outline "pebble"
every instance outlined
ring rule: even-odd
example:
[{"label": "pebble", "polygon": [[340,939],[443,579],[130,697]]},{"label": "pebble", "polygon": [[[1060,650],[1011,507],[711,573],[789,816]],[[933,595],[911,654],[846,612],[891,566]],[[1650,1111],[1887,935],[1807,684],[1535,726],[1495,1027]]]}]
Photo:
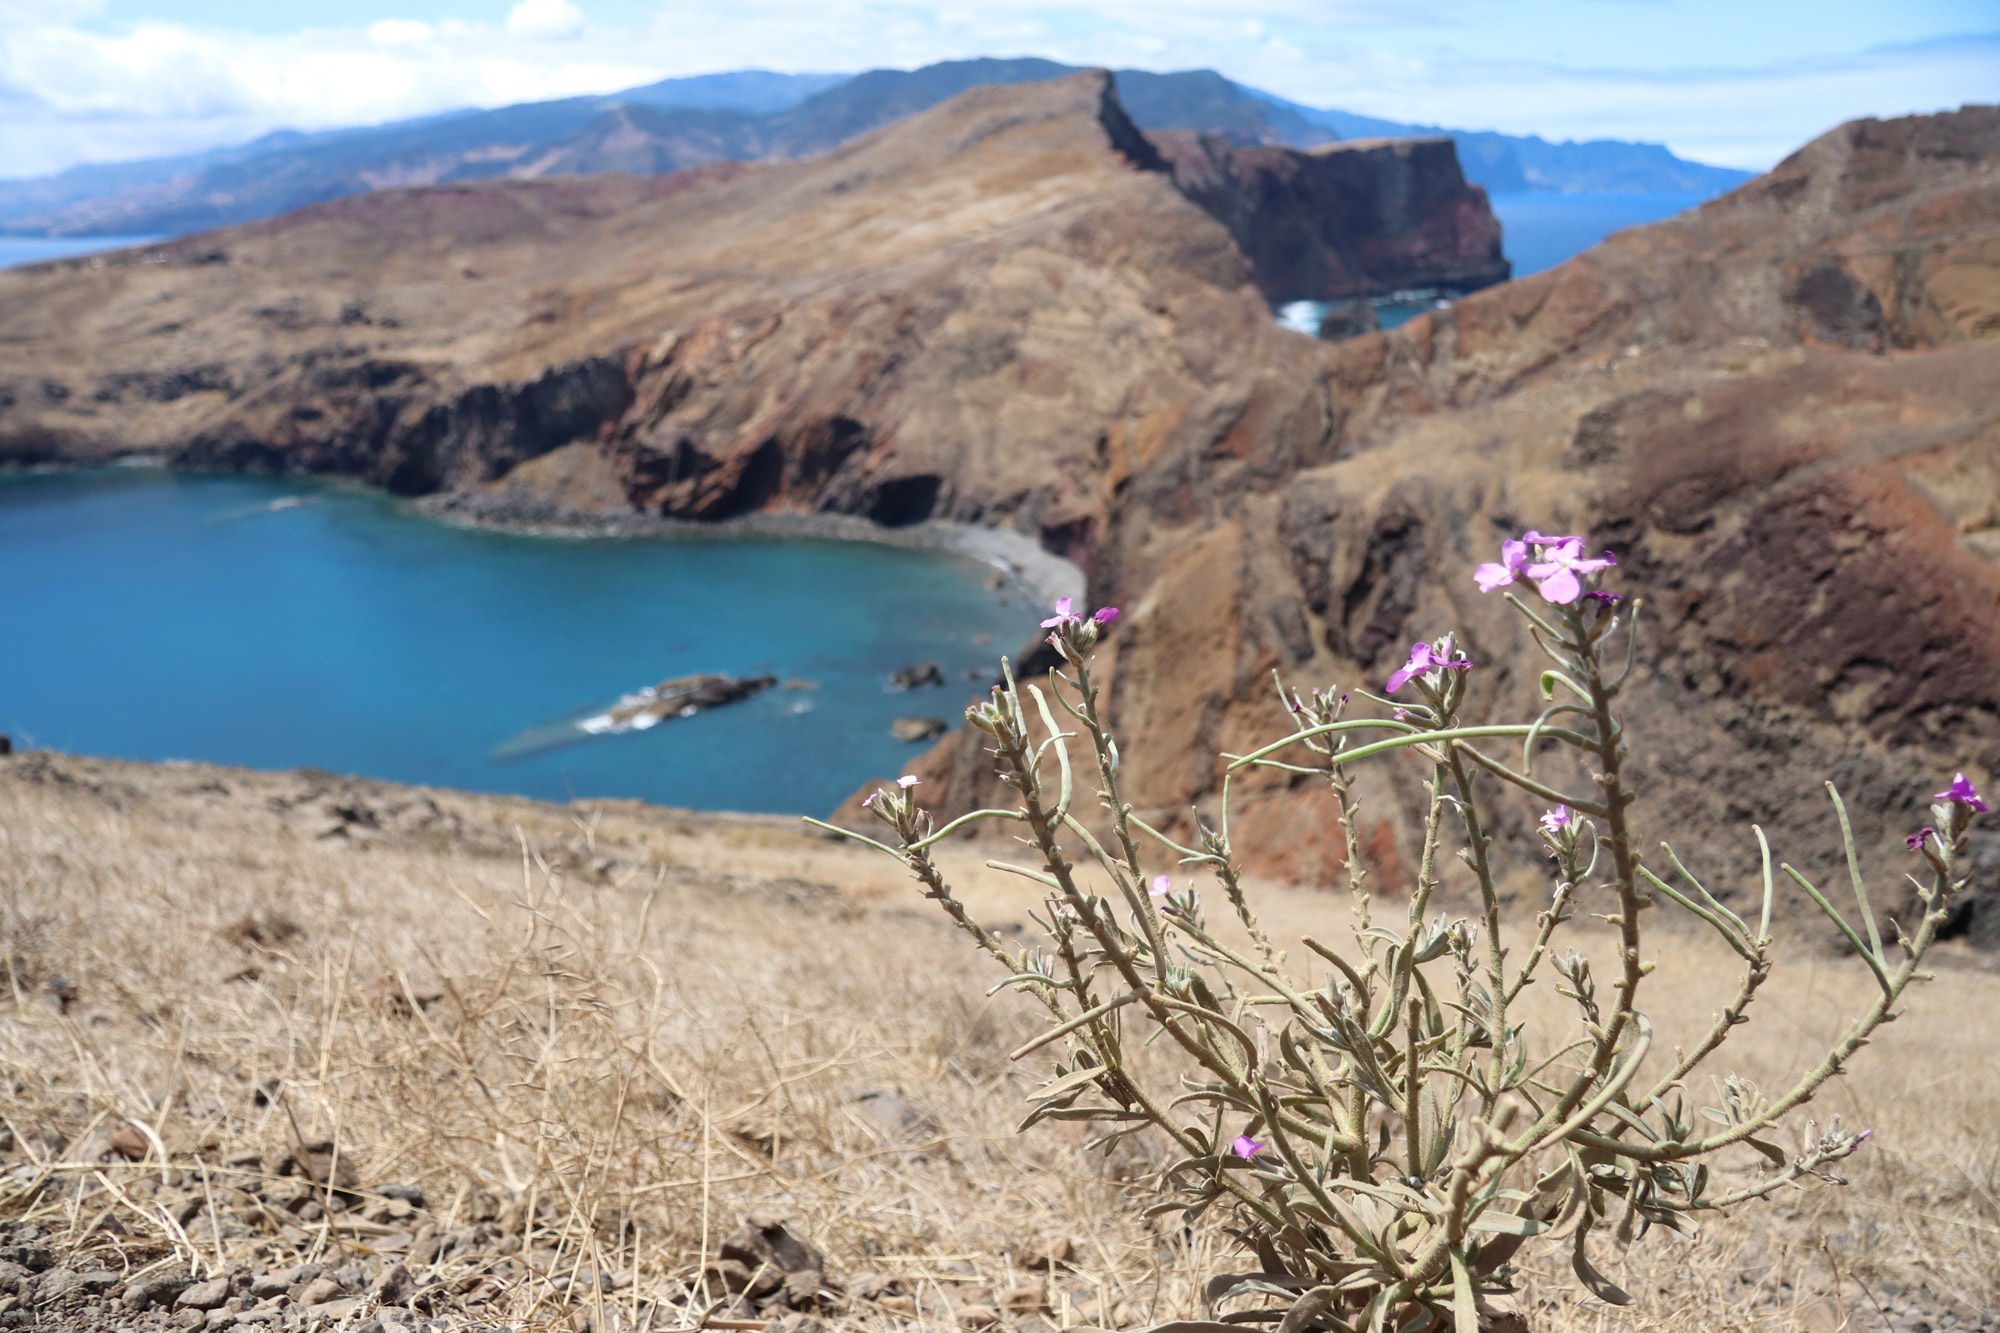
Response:
[{"label": "pebble", "polygon": [[209,1311],[221,1307],[231,1295],[229,1278],[219,1277],[187,1287],[176,1300],[177,1307],[188,1310]]}]

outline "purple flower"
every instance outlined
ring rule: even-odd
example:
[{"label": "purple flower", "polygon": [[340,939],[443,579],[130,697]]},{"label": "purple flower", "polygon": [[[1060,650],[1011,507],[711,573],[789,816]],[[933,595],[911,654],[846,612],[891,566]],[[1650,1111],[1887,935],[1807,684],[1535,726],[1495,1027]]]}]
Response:
[{"label": "purple flower", "polygon": [[1975,812],[1986,812],[1990,809],[1981,798],[1974,785],[1968,780],[1963,772],[1958,772],[1950,786],[1945,790],[1934,794],[1934,799],[1960,804]]},{"label": "purple flower", "polygon": [[1927,826],[1917,832],[1911,834],[1906,837],[1906,847],[1911,851],[1921,851],[1928,839],[1937,832],[1934,828]]},{"label": "purple flower", "polygon": [[1593,590],[1583,594],[1584,600],[1594,601],[1606,606],[1614,606],[1625,600],[1622,595],[1603,590]]},{"label": "purple flower", "polygon": [[1527,541],[1510,539],[1502,543],[1500,561],[1481,564],[1475,571],[1475,581],[1480,590],[1487,593],[1516,582],[1521,571],[1528,562]]},{"label": "purple flower", "polygon": [[1151,882],[1150,897],[1164,897],[1171,891],[1172,885],[1171,877],[1166,874],[1155,875]]},{"label": "purple flower", "polygon": [[1569,826],[1573,817],[1569,808],[1565,803],[1558,806],[1542,815],[1538,822],[1545,832],[1552,836],[1558,835],[1561,831]]},{"label": "purple flower", "polygon": [[885,795],[884,790],[878,789],[864,799],[862,803],[862,808],[867,809],[872,808],[876,801]]},{"label": "purple flower", "polygon": [[1616,566],[1615,558],[1609,556],[1586,558],[1581,538],[1568,537],[1552,545],[1546,545],[1541,548],[1539,561],[1526,567],[1525,574],[1537,583],[1541,595],[1552,604],[1570,605],[1576,602],[1583,592],[1580,576]]},{"label": "purple flower", "polygon": [[1409,658],[1404,666],[1390,676],[1386,684],[1386,692],[1394,692],[1413,677],[1432,671],[1469,669],[1473,665],[1470,660],[1458,654],[1455,661],[1450,636],[1446,636],[1435,645],[1420,641],[1413,643]]},{"label": "purple flower", "polygon": [[1116,620],[1120,613],[1116,606],[1106,606],[1098,609],[1091,617],[1094,622],[1100,625],[1108,624]]},{"label": "purple flower", "polygon": [[898,778],[898,785],[906,790],[921,783],[921,779],[913,775],[904,775]]},{"label": "purple flower", "polygon": [[1248,1135],[1242,1135],[1237,1138],[1232,1145],[1233,1154],[1242,1160],[1249,1160],[1253,1158],[1268,1145],[1253,1138]]},{"label": "purple flower", "polygon": [[1069,597],[1060,597],[1055,604],[1055,615],[1041,622],[1041,628],[1057,628],[1078,618],[1072,614],[1073,602]]}]

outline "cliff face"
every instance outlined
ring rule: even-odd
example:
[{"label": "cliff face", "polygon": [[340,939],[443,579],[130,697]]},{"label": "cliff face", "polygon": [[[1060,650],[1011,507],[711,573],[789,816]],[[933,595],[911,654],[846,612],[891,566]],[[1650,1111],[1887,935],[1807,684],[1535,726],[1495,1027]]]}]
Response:
[{"label": "cliff face", "polygon": [[[1300,165],[1138,135],[1100,74],[1035,87],[981,89],[807,163],[710,167],[663,178],[519,182],[358,197],[95,268],[73,262],[0,275],[0,458],[83,461],[150,449],[180,463],[343,472],[505,515],[605,503],[706,519],[761,509],[837,510],[895,523],[937,516],[1016,527],[1087,568],[1093,600],[1126,608],[1108,648],[1133,798],[1173,827],[1219,790],[1219,757],[1282,725],[1268,680],[1379,685],[1412,638],[1461,628],[1478,660],[1475,706],[1529,696],[1537,660],[1502,606],[1473,592],[1468,571],[1523,526],[1585,531],[1615,546],[1648,606],[1637,725],[1654,754],[1646,810],[1728,882],[1748,864],[1740,821],[1764,822],[1781,854],[1806,861],[1835,847],[1815,783],[1838,778],[1876,865],[1953,766],[2000,774],[2000,114],[1990,109],[1841,128],[1734,195],[1393,331],[1327,346],[1274,327],[1238,233],[1288,219],[1269,202],[1237,205],[1223,182],[1275,181],[1261,201],[1368,162],[1375,149]],[[1315,787],[1243,786],[1235,830],[1269,870],[1314,880],[1344,853]],[[1392,882],[1412,852],[1413,776],[1385,766],[1367,777],[1366,852]],[[988,791],[983,758],[956,733],[926,758],[925,799],[959,809]],[[2000,936],[2000,910],[1979,902],[1961,924],[1982,940]],[[1429,250],[1441,265],[1480,230],[1461,219]],[[1404,217],[1440,217],[1413,177]]]},{"label": "cliff face", "polygon": [[[1621,555],[1620,584],[1647,599],[1635,699],[1648,837],[1671,837],[1740,894],[1755,874],[1748,822],[1763,823],[1780,855],[1836,876],[1837,829],[1817,783],[1831,776],[1847,796],[1875,883],[1895,884],[1903,868],[1897,836],[1924,823],[1928,795],[1958,766],[1989,782],[2000,773],[2000,145],[2000,112],[1974,107],[1957,114],[1842,126],[1746,188],[1671,222],[1624,233],[1560,269],[1477,295],[1398,330],[1327,347],[1315,378],[1260,384],[1200,447],[1152,458],[1119,481],[1108,541],[1092,567],[1092,600],[1125,607],[1114,641],[1114,716],[1126,736],[1127,793],[1149,814],[1183,828],[1188,805],[1216,800],[1220,753],[1245,750],[1285,725],[1268,686],[1273,667],[1295,682],[1379,685],[1414,639],[1458,629],[1476,660],[1474,706],[1524,707],[1542,660],[1506,607],[1472,588],[1470,569],[1523,527],[1589,532]],[[1234,834],[1277,873],[1326,880],[1345,851],[1315,785],[1238,783]],[[1364,779],[1366,853],[1391,880],[1410,871],[1421,801],[1414,772],[1380,767]],[[962,733],[929,756],[925,792],[944,809],[1000,794]],[[1989,832],[1977,849],[1980,892],[1955,925],[1984,947],[2000,947],[2000,838]],[[1320,394],[1333,435],[1302,451],[1288,432]],[[1535,809],[1503,800],[1499,822],[1524,833]]]},{"label": "cliff face", "polygon": [[1259,289],[1273,300],[1335,300],[1438,285],[1468,292],[1508,279],[1511,266],[1503,256],[1501,231],[1482,188],[1466,184],[1450,139],[1364,140],[1299,151],[1268,146],[1238,147],[1219,135],[1166,130],[1152,134],[1183,192],[1224,223],[1250,260]]}]

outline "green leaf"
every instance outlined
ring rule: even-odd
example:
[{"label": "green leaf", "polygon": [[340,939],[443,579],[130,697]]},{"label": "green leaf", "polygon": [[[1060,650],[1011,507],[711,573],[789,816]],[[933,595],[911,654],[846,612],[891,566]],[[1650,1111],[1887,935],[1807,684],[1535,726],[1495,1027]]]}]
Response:
[{"label": "green leaf", "polygon": [[1449,1251],[1452,1280],[1454,1333],[1480,1333],[1476,1291],[1464,1257],[1456,1247]]},{"label": "green leaf", "polygon": [[1783,1169],[1788,1163],[1788,1155],[1779,1147],[1767,1141],[1751,1137],[1743,1140],[1765,1157],[1775,1168]]}]

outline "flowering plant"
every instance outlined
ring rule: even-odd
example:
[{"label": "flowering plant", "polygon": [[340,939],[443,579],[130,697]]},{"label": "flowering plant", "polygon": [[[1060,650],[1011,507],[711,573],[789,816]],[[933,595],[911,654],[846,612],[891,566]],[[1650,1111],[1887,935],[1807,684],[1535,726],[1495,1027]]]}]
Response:
[{"label": "flowering plant", "polygon": [[[1206,1288],[1211,1306],[1250,1300],[1213,1331],[1261,1320],[1283,1332],[1430,1329],[1493,1333],[1527,1326],[1506,1299],[1522,1246],[1563,1246],[1578,1281],[1606,1302],[1629,1298],[1593,1265],[1588,1240],[1602,1228],[1628,1243],[1656,1225],[1687,1233],[1700,1215],[1759,1200],[1811,1178],[1840,1183],[1830,1168],[1866,1143],[1868,1132],[1810,1123],[1797,1152],[1778,1147],[1772,1131],[1819,1092],[1894,1013],[1963,886],[1969,825],[1986,806],[1963,773],[1937,797],[1933,823],[1907,840],[1927,871],[1914,930],[1885,945],[1863,881],[1845,808],[1831,783],[1859,925],[1791,864],[1780,865],[1858,951],[1878,985],[1841,1040],[1775,1098],[1733,1074],[1719,1080],[1718,1106],[1689,1107],[1688,1078],[1719,1054],[1772,971],[1775,875],[1762,829],[1762,899],[1754,924],[1711,893],[1664,843],[1659,874],[1635,844],[1620,697],[1632,666],[1638,604],[1593,585],[1616,561],[1587,554],[1582,538],[1528,532],[1474,574],[1483,592],[1504,592],[1550,658],[1538,715],[1523,724],[1470,724],[1459,715],[1472,662],[1449,639],[1417,644],[1374,701],[1389,715],[1348,716],[1349,694],[1280,690],[1292,731],[1228,764],[1319,777],[1331,786],[1346,842],[1351,943],[1302,939],[1314,971],[1295,973],[1253,913],[1229,831],[1227,782],[1219,821],[1183,844],[1143,821],[1120,796],[1118,746],[1105,725],[1091,651],[1116,611],[1081,617],[1065,602],[1045,625],[1063,663],[1046,684],[1006,682],[966,712],[1019,804],[977,811],[937,827],[903,787],[869,799],[892,841],[863,840],[904,862],[944,911],[1050,1016],[1048,1029],[1013,1055],[1063,1048],[1023,1127],[1045,1119],[1095,1122],[1105,1144],[1148,1130],[1169,1143],[1155,1213],[1224,1210],[1259,1260],[1258,1272],[1218,1276]],[[1660,1071],[1641,994],[1656,961],[1646,955],[1643,914],[1663,899],[1717,934],[1743,962],[1740,987],[1704,1036]],[[1422,854],[1399,922],[1377,922],[1358,836],[1352,766],[1389,756],[1413,759],[1429,768]],[[970,822],[1019,823],[1036,864],[996,864],[1047,889],[1046,948],[1019,948],[972,917],[947,884],[932,849]],[[1484,808],[1495,782],[1550,804],[1538,834],[1554,866],[1552,893],[1530,929],[1503,919]],[[1603,991],[1587,956],[1555,945],[1584,891],[1610,895],[1617,942]],[[1574,1011],[1570,1030],[1528,1030],[1516,1002],[1546,969]],[[1211,926],[1200,892],[1145,868],[1163,859],[1209,874],[1248,943]],[[1467,921],[1431,911],[1455,849],[1479,912]],[[1554,748],[1581,756],[1593,790],[1565,791],[1536,776],[1535,761]],[[1181,1063],[1178,1090],[1150,1087],[1131,1057],[1141,1043],[1165,1046]],[[1711,1165],[1739,1145],[1763,1158],[1761,1175],[1725,1189]],[[1093,784],[1101,828],[1086,824],[1078,796]],[[1488,751],[1496,740],[1521,744],[1518,766]],[[1070,749],[1087,749],[1085,779]]]}]

